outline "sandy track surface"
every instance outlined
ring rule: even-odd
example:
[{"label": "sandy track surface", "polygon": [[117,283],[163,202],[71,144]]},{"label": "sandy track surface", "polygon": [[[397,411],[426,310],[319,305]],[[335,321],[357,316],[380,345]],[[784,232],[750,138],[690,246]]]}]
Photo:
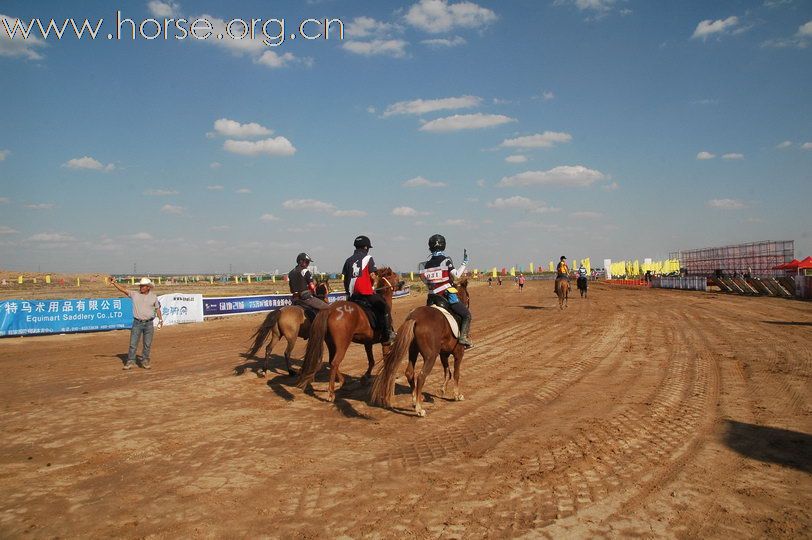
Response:
[{"label": "sandy track surface", "polygon": [[[404,379],[398,381],[395,411],[368,405],[368,388],[359,382],[366,366],[362,346],[353,346],[341,367],[350,375],[335,404],[325,403],[326,371],[321,372],[311,394],[300,391],[284,373],[284,359],[274,355],[268,379],[255,376],[256,361],[240,356],[261,316],[244,316],[157,331],[150,370],[121,371],[128,331],[1,340],[0,537],[200,536],[477,538],[530,536],[812,537],[812,420],[809,401],[812,366],[812,304],[689,292],[592,287],[588,301],[574,297],[561,313],[547,283],[529,283],[522,294],[509,285],[472,289],[475,349],[467,353],[462,368],[462,403],[438,395],[443,370],[437,365],[427,384],[427,418],[415,418]],[[396,324],[422,300],[416,297],[396,302]],[[300,357],[306,344],[300,341],[293,355]]]}]

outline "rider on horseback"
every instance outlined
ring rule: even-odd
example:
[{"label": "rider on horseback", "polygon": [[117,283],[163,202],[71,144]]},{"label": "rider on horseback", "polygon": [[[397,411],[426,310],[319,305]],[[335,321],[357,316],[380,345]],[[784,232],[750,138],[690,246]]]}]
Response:
[{"label": "rider on horseback", "polygon": [[342,272],[344,276],[344,285],[350,301],[356,301],[360,300],[369,303],[379,318],[382,317],[385,324],[385,336],[384,343],[390,345],[395,342],[396,334],[393,328],[390,309],[384,298],[375,292],[373,284],[377,270],[373,258],[368,252],[372,247],[370,239],[366,236],[360,234],[354,241],[355,252],[345,262]]},{"label": "rider on horseback", "polygon": [[315,290],[315,284],[313,276],[308,267],[312,260],[308,254],[304,253],[300,253],[296,258],[297,266],[290,271],[288,275],[289,285],[292,296],[292,304],[304,307],[305,309],[310,308],[316,311],[329,308],[329,304],[314,296]]},{"label": "rider on horseback", "polygon": [[458,342],[467,348],[473,347],[468,335],[472,317],[468,308],[459,299],[453,282],[454,278],[459,278],[464,274],[468,261],[466,255],[460,268],[455,270],[452,260],[443,252],[446,248],[446,240],[441,234],[436,234],[429,237],[428,246],[431,252],[431,258],[425,263],[425,267],[421,272],[421,276],[427,284],[430,294],[434,294],[442,297],[449,303],[451,311],[461,317]]},{"label": "rider on horseback", "polygon": [[556,271],[556,277],[554,287],[554,291],[557,296],[558,293],[558,286],[560,280],[566,280],[569,284],[569,269],[566,260],[566,256],[561,256],[560,261],[557,266]]}]

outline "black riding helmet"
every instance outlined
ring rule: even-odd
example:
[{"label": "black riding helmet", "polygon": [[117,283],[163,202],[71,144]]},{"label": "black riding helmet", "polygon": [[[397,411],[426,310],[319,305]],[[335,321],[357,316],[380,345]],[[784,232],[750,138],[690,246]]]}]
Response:
[{"label": "black riding helmet", "polygon": [[561,255],[560,260],[562,260],[562,261],[566,259],[566,256],[562,256]]},{"label": "black riding helmet", "polygon": [[305,260],[309,262],[313,262],[313,260],[307,253],[301,252],[303,253],[298,254],[296,260],[297,264],[304,260]]},{"label": "black riding helmet", "polygon": [[434,234],[429,238],[428,242],[428,246],[431,252],[440,251],[444,251],[446,248],[446,241],[445,237],[439,234]]},{"label": "black riding helmet", "polygon": [[367,236],[363,235],[358,235],[355,239],[353,244],[356,249],[371,248],[373,247],[370,240]]}]

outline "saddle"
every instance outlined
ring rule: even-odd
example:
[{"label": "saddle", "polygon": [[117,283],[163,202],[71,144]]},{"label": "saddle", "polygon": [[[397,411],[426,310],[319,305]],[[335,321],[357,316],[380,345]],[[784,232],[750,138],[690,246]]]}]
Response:
[{"label": "saddle", "polygon": [[459,328],[463,319],[452,311],[449,303],[443,296],[429,293],[427,300],[426,305],[438,310],[444,315],[448,322],[452,332],[452,334],[455,338],[459,338]]}]

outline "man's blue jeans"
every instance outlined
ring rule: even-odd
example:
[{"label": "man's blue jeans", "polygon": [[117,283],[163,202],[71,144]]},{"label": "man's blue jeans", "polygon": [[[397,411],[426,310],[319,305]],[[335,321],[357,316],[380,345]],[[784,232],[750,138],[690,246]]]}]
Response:
[{"label": "man's blue jeans", "polygon": [[136,351],[139,340],[143,334],[143,340],[142,363],[148,363],[154,330],[153,320],[143,321],[134,318],[131,333],[127,363],[134,363],[136,358]]}]

